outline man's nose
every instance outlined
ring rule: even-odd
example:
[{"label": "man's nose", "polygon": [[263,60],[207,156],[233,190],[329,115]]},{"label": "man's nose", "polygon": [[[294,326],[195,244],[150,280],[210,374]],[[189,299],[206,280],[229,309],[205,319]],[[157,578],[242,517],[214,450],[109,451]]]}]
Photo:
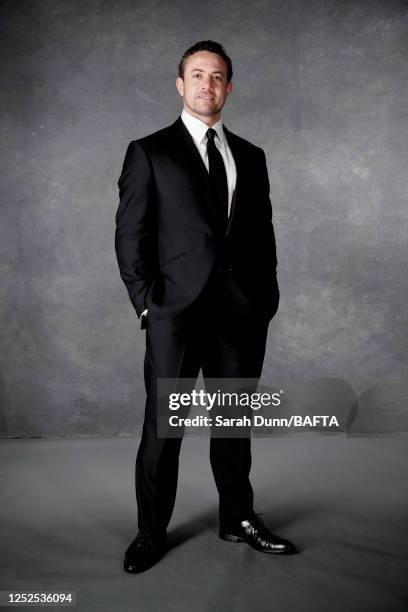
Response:
[{"label": "man's nose", "polygon": [[206,90],[211,90],[213,86],[213,82],[211,78],[209,77],[204,77],[202,81],[202,88]]}]

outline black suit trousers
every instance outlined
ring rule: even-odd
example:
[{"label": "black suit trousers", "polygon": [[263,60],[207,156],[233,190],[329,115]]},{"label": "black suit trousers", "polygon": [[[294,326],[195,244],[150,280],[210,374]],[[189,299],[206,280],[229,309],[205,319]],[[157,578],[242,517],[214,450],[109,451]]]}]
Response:
[{"label": "black suit trousers", "polygon": [[[158,318],[148,313],[146,323],[146,349],[144,371],[147,398],[142,436],[136,462],[136,491],[139,528],[147,529],[153,533],[161,533],[166,529],[172,515],[176,494],[181,438],[158,438],[157,433],[157,378],[185,378],[196,379],[202,367],[203,378],[260,378],[264,357],[269,320],[241,321],[233,316],[234,309],[228,298],[228,272],[223,272],[213,289],[201,303],[189,325],[181,327],[171,319]],[[220,521],[223,526],[231,525],[248,517],[253,510],[253,493],[249,478],[251,463],[251,438],[228,438],[210,437],[210,461],[219,496],[219,509]]]}]

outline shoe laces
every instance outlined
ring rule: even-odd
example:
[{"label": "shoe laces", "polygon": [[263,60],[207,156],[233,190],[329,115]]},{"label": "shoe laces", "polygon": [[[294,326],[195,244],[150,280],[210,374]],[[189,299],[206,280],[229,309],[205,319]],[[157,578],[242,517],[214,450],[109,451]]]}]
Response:
[{"label": "shoe laces", "polygon": [[[282,539],[277,536],[271,533],[270,529],[265,525],[264,521],[260,518],[261,514],[254,513],[252,519],[255,523],[255,527],[251,525],[252,529],[251,532],[257,541],[264,547],[268,547],[271,549],[281,549],[286,547]],[[271,537],[273,537],[273,542],[271,541]]]},{"label": "shoe laces", "polygon": [[146,530],[141,530],[138,534],[135,540],[135,543],[138,547],[146,549],[150,549],[154,547],[154,543],[148,531]]},{"label": "shoe laces", "polygon": [[271,534],[269,530],[266,526],[262,518],[260,518],[263,514],[254,513],[249,521],[249,525],[244,528],[247,533],[254,536],[262,545],[265,545]]}]

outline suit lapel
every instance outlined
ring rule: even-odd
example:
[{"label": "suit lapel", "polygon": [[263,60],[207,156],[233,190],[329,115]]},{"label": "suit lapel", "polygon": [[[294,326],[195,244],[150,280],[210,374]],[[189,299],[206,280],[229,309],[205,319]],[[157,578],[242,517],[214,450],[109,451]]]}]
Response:
[{"label": "suit lapel", "polygon": [[193,139],[181,119],[179,117],[173,125],[175,132],[175,151],[177,155],[183,161],[183,166],[187,168],[189,174],[196,186],[198,194],[211,214],[212,222],[217,223],[217,214],[211,199],[208,172]]},{"label": "suit lapel", "polygon": [[236,166],[236,170],[237,176],[235,188],[231,204],[231,208],[227,226],[226,231],[226,236],[231,232],[232,224],[236,212],[237,204],[239,202],[240,190],[240,185],[242,180],[243,172],[242,161],[242,157],[241,153],[239,149],[239,145],[236,140],[233,134],[224,125],[223,128]]},{"label": "suit lapel", "polygon": [[[216,227],[218,224],[218,215],[211,198],[210,192],[208,172],[193,139],[180,117],[179,117],[172,126],[174,130],[174,148],[176,154],[182,161],[196,185],[198,194],[204,202],[211,215],[212,221]],[[237,179],[231,205],[231,209],[225,235],[230,233],[234,216],[239,199],[240,187],[240,177],[243,171],[242,164],[242,156],[237,142],[233,134],[224,126],[224,131],[235,162],[237,174]]]}]

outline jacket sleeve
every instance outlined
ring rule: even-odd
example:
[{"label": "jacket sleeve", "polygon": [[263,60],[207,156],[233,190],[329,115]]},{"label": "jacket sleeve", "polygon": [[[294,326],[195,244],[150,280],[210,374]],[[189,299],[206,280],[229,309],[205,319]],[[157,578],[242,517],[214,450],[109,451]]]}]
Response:
[{"label": "jacket sleeve", "polygon": [[264,222],[263,224],[265,232],[265,244],[267,245],[268,253],[268,260],[276,275],[277,260],[275,235],[272,220],[272,207],[269,194],[270,194],[270,187],[266,159],[264,151],[261,148],[262,157],[261,165],[262,169],[262,192],[263,196],[262,200],[263,204],[263,210]]},{"label": "jacket sleeve", "polygon": [[280,296],[279,286],[277,276],[277,260],[275,234],[272,219],[272,207],[270,199],[270,186],[265,154],[261,148],[262,156],[262,176],[261,180],[262,184],[263,222],[264,234],[263,239],[265,246],[265,257],[266,269],[268,270],[271,304],[270,317],[275,316],[279,306]]},{"label": "jacket sleeve", "polygon": [[146,307],[146,295],[152,284],[157,266],[156,261],[156,210],[154,194],[154,183],[151,165],[142,146],[137,141],[133,141],[129,144],[125,157],[122,172],[118,182],[119,192],[119,204],[116,214],[115,249],[121,277],[128,291],[130,299],[139,318]]}]

